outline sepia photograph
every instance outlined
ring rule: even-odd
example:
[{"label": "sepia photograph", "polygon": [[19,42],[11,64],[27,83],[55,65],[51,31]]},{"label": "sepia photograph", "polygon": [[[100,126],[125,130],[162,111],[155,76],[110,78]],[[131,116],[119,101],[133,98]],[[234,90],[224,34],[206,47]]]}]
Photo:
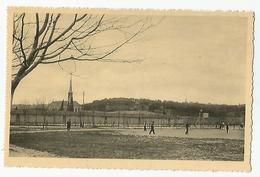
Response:
[{"label": "sepia photograph", "polygon": [[8,7],[8,64],[6,112],[7,125],[6,130],[6,165],[46,167],[53,166],[70,167],[139,168],[236,170],[250,170],[251,115],[252,93],[253,25],[253,12],[221,12],[173,10],[168,11],[150,10],[130,10],[59,8],[34,8]]}]

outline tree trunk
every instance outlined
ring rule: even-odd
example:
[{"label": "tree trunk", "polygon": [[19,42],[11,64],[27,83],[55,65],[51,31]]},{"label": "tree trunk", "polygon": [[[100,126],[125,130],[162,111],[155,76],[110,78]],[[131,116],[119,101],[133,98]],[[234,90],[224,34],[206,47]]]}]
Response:
[{"label": "tree trunk", "polygon": [[13,97],[14,93],[15,92],[11,91],[11,104],[10,105],[12,109],[12,107]]},{"label": "tree trunk", "polygon": [[22,78],[21,77],[17,77],[13,79],[11,85],[11,106],[12,106],[14,94],[16,89]]}]

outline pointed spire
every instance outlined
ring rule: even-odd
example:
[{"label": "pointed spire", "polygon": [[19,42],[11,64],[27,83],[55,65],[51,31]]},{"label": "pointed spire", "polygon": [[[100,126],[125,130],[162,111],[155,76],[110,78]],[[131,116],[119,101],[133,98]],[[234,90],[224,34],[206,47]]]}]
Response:
[{"label": "pointed spire", "polygon": [[70,83],[69,92],[72,92],[72,74],[69,75],[71,75],[70,79]]},{"label": "pointed spire", "polygon": [[74,111],[74,104],[73,99],[72,84],[72,74],[71,72],[70,85],[68,94],[68,98],[67,111]]},{"label": "pointed spire", "polygon": [[83,93],[83,104],[85,104],[85,98],[84,100],[85,94],[84,90]]}]

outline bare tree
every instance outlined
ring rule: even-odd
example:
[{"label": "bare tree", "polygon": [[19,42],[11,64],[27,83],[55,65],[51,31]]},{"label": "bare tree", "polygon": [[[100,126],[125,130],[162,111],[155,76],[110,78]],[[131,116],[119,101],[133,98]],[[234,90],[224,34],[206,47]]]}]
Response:
[{"label": "bare tree", "polygon": [[[69,15],[59,14],[37,14],[39,13],[31,14],[22,13],[20,14],[14,14],[13,23],[13,46],[12,51],[13,53],[12,68],[11,99],[13,97],[15,90],[23,78],[24,78],[40,64],[50,64],[62,62],[70,60],[79,61],[90,61],[113,62],[115,59],[108,58],[123,46],[128,43],[139,34],[143,32],[152,26],[150,19],[146,17],[133,20],[128,17],[109,16],[92,14],[73,14]],[[91,41],[98,35],[109,31],[115,31],[124,35],[124,39],[105,46],[93,46]],[[119,62],[136,62],[136,60],[119,60]]]}]

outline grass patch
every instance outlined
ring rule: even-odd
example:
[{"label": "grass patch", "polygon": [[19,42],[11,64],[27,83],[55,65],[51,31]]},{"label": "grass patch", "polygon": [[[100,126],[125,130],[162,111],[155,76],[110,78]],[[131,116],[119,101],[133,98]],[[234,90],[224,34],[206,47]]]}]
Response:
[{"label": "grass patch", "polygon": [[95,130],[91,131],[57,132],[44,132],[28,133],[10,134],[10,143],[21,147],[33,149],[41,151],[46,151],[53,154],[57,154],[59,156],[75,158],[106,158],[129,159],[164,159],[179,160],[183,159],[188,160],[222,160],[239,161],[243,160],[244,150],[244,140],[213,139],[199,139],[183,138],[169,137],[147,136],[121,135],[115,130]]}]

